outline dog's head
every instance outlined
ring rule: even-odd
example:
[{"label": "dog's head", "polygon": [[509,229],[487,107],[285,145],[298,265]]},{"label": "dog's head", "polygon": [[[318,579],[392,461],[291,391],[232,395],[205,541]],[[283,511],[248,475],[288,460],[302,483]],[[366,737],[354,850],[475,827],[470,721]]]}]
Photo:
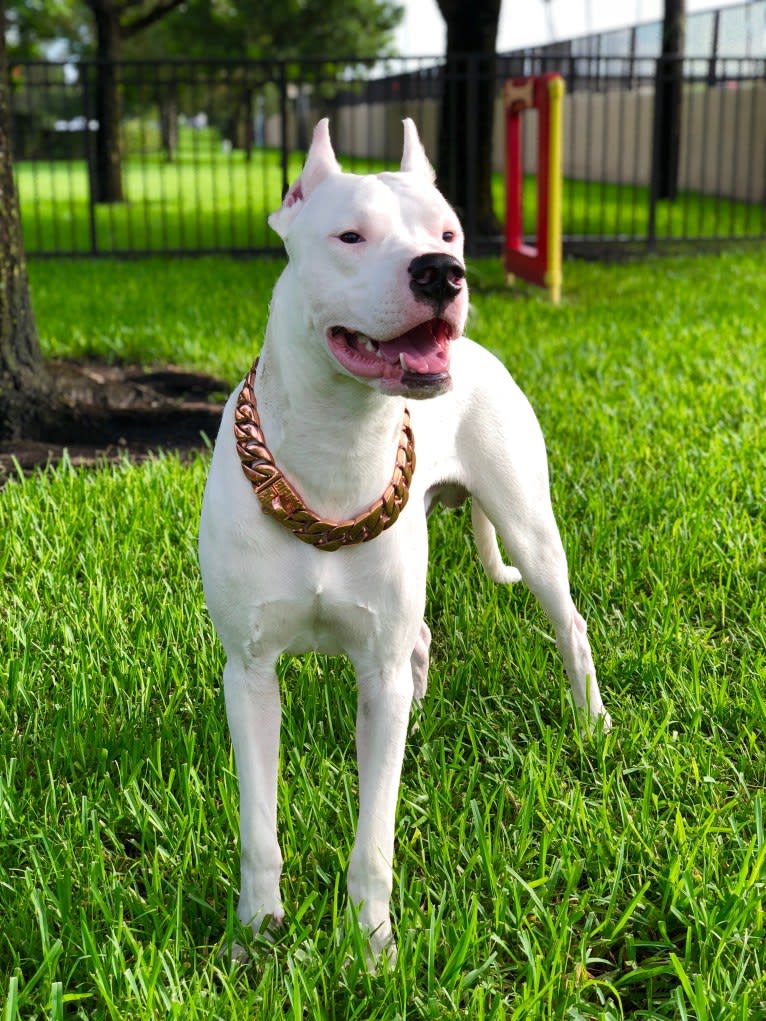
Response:
[{"label": "dog's head", "polygon": [[305,300],[308,332],[322,344],[337,369],[385,393],[430,398],[450,388],[449,343],[462,334],[469,303],[463,261],[463,236],[458,217],[434,186],[434,175],[412,120],[404,120],[404,146],[400,171],[361,176],[342,172],[333,152],[326,118],[317,124],[304,169],[286,195],[282,207],[269,218],[270,225],[282,237]]}]

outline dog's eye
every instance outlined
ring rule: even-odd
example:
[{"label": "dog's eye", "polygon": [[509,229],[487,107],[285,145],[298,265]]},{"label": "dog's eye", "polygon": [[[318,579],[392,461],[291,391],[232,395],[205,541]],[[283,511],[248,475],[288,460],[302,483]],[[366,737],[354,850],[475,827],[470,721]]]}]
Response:
[{"label": "dog's eye", "polygon": [[447,243],[451,243],[455,238],[455,232],[447,230],[442,235],[442,240]]},{"label": "dog's eye", "polygon": [[356,244],[363,242],[364,238],[359,233],[352,231],[348,231],[339,235],[339,240],[345,244]]}]

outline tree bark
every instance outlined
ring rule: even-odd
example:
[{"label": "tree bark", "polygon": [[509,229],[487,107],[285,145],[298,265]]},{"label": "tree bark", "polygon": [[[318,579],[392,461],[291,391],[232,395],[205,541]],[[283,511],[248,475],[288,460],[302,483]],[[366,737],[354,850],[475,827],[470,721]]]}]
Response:
[{"label": "tree bark", "polygon": [[9,80],[5,47],[5,19],[4,0],[0,0],[0,114],[0,439],[13,439],[28,431],[35,419],[34,394],[40,389],[44,373],[44,363],[37,337],[30,298],[22,238],[18,199],[15,186],[11,153]]},{"label": "tree bark", "polygon": [[94,201],[98,203],[115,203],[124,201],[122,178],[120,131],[121,119],[121,105],[119,88],[118,65],[121,49],[121,34],[120,13],[112,0],[87,0],[94,17],[96,33],[96,76],[94,102],[94,110],[98,128],[96,132],[94,162],[91,175],[91,185]]},{"label": "tree bark", "polygon": [[681,129],[683,78],[683,58],[685,27],[685,0],[665,0],[662,45],[662,51],[656,84],[659,122],[657,137],[658,146],[657,165],[657,198],[674,200],[677,196]]},{"label": "tree bark", "polygon": [[167,92],[160,93],[159,104],[161,143],[167,162],[173,162],[178,144],[178,103],[175,85],[167,85]]},{"label": "tree bark", "polygon": [[470,240],[477,235],[494,235],[501,231],[493,208],[491,189],[492,163],[492,141],[496,87],[496,42],[501,0],[481,0],[468,4],[461,0],[436,0],[447,26],[447,43],[441,107],[437,169],[439,186],[460,215]]}]

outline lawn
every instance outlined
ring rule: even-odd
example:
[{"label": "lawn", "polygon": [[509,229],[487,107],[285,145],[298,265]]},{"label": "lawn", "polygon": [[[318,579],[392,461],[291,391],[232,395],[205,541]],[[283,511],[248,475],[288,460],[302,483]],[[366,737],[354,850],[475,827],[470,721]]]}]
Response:
[{"label": "lawn", "polygon": [[[158,154],[124,160],[123,175],[125,203],[90,206],[86,163],[82,160],[22,162],[16,168],[26,248],[30,252],[89,252],[94,245],[100,251],[130,251],[276,248],[279,242],[266,223],[266,216],[281,203],[282,178],[279,153],[275,150],[257,150],[249,163],[241,151],[227,154],[207,135],[199,142],[194,135],[171,163]],[[299,153],[290,157],[290,180],[298,176],[302,162]]]},{"label": "lawn", "polygon": [[[186,129],[181,133],[182,144],[173,163],[156,153],[125,159],[123,181],[127,202],[90,207],[86,163],[82,160],[19,162],[17,174],[27,252],[89,252],[94,247],[103,252],[182,250],[247,250],[277,248],[279,240],[266,224],[267,215],[280,205],[282,190],[280,155],[277,150],[255,149],[249,162],[241,151],[224,152],[219,137],[211,131],[197,132]],[[563,235],[569,239],[645,241],[649,230],[649,189],[644,186],[566,179],[563,186]],[[693,238],[755,238],[766,234],[766,208],[752,204],[685,191],[674,202],[662,201],[657,204],[655,224],[656,239]],[[525,232],[535,234],[536,195],[533,177],[526,180],[524,191]],[[506,198],[501,174],[493,176],[493,204],[501,217]],[[347,169],[376,172],[385,167],[379,161],[343,160]],[[287,175],[291,181],[299,175],[302,153],[291,153]]]},{"label": "lawn", "polygon": [[[398,817],[393,911],[400,956],[392,972],[369,976],[361,966],[354,926],[344,926],[344,873],[352,843],[356,780],[353,757],[354,683],[347,663],[315,657],[282,663],[284,715],[279,813],[288,924],[274,946],[258,940],[251,968],[231,973],[215,955],[220,942],[236,936],[237,792],[219,679],[223,659],[203,607],[195,556],[195,534],[207,456],[183,466],[174,456],[87,472],[69,467],[8,483],[0,492],[0,714],[0,1007],[3,1021],[43,1019],[441,1019],[752,1019],[766,1016],[765,944],[766,508],[766,328],[761,251],[623,265],[567,264],[562,306],[527,288],[505,291],[496,261],[471,265],[474,306],[469,333],[501,356],[535,405],[548,441],[555,506],[615,730],[592,740],[579,735],[548,625],[523,586],[499,590],[482,575],[463,512],[434,515],[427,616],[435,637],[429,692],[406,754]],[[277,263],[220,260],[31,263],[38,326],[48,353],[179,363],[236,380],[257,352]]]}]

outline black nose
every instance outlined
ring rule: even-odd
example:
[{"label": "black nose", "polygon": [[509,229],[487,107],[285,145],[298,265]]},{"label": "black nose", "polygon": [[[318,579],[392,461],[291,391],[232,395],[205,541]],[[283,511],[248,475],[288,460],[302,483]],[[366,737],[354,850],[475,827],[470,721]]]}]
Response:
[{"label": "black nose", "polygon": [[416,298],[442,308],[459,294],[465,274],[465,270],[461,263],[452,255],[440,253],[431,253],[414,258],[407,269],[410,275],[410,287]]}]

